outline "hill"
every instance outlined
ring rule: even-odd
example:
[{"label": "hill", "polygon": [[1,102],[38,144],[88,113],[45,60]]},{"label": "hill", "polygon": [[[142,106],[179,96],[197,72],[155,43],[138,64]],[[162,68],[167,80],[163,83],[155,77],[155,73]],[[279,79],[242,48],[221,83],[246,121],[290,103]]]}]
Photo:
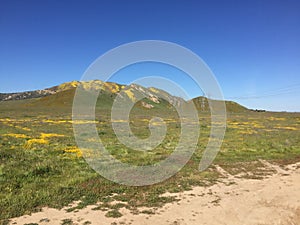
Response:
[{"label": "hill", "polygon": [[[163,90],[152,87],[148,88],[135,84],[128,85],[123,85],[111,82],[105,82],[98,80],[91,81],[76,81],[68,82],[42,90],[29,91],[16,93],[0,93],[0,102],[8,101],[10,102],[14,102],[18,100],[18,107],[59,107],[72,108],[73,100],[76,88],[79,86],[86,90],[93,91],[99,91],[98,104],[105,108],[111,107],[114,100],[118,93],[119,93],[123,90],[122,94],[133,101],[135,100],[137,96],[142,94],[143,99],[136,104],[140,107],[148,109],[157,108],[165,108],[169,103],[179,105],[185,102],[182,98],[170,95],[170,94]],[[199,112],[209,112],[208,99],[202,96],[191,99]],[[229,101],[225,101],[227,112],[240,113],[250,111],[247,108],[235,102]]]}]

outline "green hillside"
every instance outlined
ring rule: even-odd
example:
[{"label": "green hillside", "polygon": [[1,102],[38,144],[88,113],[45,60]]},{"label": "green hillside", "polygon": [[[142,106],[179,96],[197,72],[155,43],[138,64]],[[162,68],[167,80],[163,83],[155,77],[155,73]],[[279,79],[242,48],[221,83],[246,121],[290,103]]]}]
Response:
[{"label": "green hillside", "polygon": [[[11,100],[6,100],[6,102],[13,106],[15,101],[17,106],[23,108],[23,107],[32,109],[37,108],[60,108],[66,110],[71,110],[76,89],[79,85],[86,91],[87,99],[90,91],[100,91],[97,103],[97,106],[103,109],[110,109],[115,98],[118,93],[123,90],[122,92],[125,96],[133,101],[137,97],[133,95],[138,95],[142,94],[145,98],[137,103],[136,106],[137,107],[155,110],[167,108],[171,107],[170,103],[179,104],[184,104],[184,100],[178,97],[170,95],[170,94],[162,90],[153,87],[147,88],[134,84],[129,86],[108,82],[103,82],[99,80],[95,80],[91,81],[86,81],[82,82],[76,81],[68,82],[43,90],[28,92],[24,93],[2,94],[2,99],[13,99]],[[200,96],[192,100],[199,112],[209,112],[210,110],[207,98]],[[227,112],[240,113],[250,111],[247,108],[235,102],[229,101],[225,101]]]},{"label": "green hillside", "polygon": [[[226,109],[227,112],[232,113],[243,113],[249,111],[247,108],[235,102],[231,101],[225,101]],[[207,98],[201,96],[193,99],[192,100],[199,112],[210,112],[209,105]]]}]

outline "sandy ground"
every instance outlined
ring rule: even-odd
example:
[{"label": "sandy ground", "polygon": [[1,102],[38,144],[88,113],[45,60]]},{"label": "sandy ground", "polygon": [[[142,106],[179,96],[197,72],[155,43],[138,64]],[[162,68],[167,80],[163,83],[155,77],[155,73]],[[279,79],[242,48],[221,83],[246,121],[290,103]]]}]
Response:
[{"label": "sandy ground", "polygon": [[156,225],[194,225],[254,225],[300,225],[300,163],[289,165],[283,168],[271,164],[267,162],[263,161],[266,167],[272,168],[276,172],[272,175],[261,180],[247,179],[238,178],[229,174],[219,166],[216,166],[219,171],[225,178],[221,179],[218,183],[210,187],[196,187],[192,190],[176,194],[165,194],[168,195],[175,195],[181,200],[174,203],[167,204],[163,207],[158,209],[153,209],[155,214],[148,214],[140,213],[136,215],[125,209],[119,211],[124,215],[119,218],[109,218],[104,215],[107,213],[99,210],[91,210],[96,206],[89,206],[76,212],[66,212],[65,209],[60,210],[49,208],[45,208],[40,212],[11,219],[10,224],[19,224],[34,223],[51,225],[62,224],[62,219],[72,219],[73,223],[78,225],[85,224],[109,224]]}]

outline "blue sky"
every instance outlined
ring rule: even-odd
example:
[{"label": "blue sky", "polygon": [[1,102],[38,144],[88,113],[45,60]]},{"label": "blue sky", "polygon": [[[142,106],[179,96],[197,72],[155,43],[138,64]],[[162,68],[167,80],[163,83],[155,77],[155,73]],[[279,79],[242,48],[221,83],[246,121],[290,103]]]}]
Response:
[{"label": "blue sky", "polygon": [[[300,111],[300,2],[295,0],[279,1],[274,0],[246,1],[184,1],[180,0],[166,1],[161,0],[141,1],[113,1],[11,1],[2,0],[0,4],[0,71],[1,77],[0,92],[12,92],[45,88],[68,81],[80,79],[86,69],[94,60],[107,51],[120,45],[129,42],[141,40],[163,40],[173,42],[188,48],[200,56],[213,71],[223,91],[225,98],[234,100],[248,107],[279,111]],[[194,97],[203,93],[191,86],[189,80],[183,77],[180,81],[182,86]],[[129,78],[116,77],[115,81],[123,82]]]}]

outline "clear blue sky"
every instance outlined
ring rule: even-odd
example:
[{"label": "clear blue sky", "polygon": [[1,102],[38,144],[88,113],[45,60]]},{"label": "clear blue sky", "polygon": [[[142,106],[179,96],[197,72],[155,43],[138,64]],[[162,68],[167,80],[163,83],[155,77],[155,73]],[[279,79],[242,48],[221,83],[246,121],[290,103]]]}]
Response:
[{"label": "clear blue sky", "polygon": [[[102,1],[29,1],[1,0],[0,5],[0,71],[1,77],[0,92],[13,92],[27,90],[40,89],[73,80],[79,80],[86,69],[95,59],[107,51],[124,43],[141,40],[156,39],[174,42],[189,48],[201,57],[213,71],[223,90],[225,98],[234,100],[248,107],[275,110],[300,111],[300,1],[295,0],[279,1],[274,0],[244,1],[209,1],[157,0],[145,1],[141,0],[133,1],[112,0]],[[202,93],[190,87],[190,95],[194,97]],[[182,79],[183,85],[189,86],[189,82]],[[115,80],[122,82],[122,78]]]}]

